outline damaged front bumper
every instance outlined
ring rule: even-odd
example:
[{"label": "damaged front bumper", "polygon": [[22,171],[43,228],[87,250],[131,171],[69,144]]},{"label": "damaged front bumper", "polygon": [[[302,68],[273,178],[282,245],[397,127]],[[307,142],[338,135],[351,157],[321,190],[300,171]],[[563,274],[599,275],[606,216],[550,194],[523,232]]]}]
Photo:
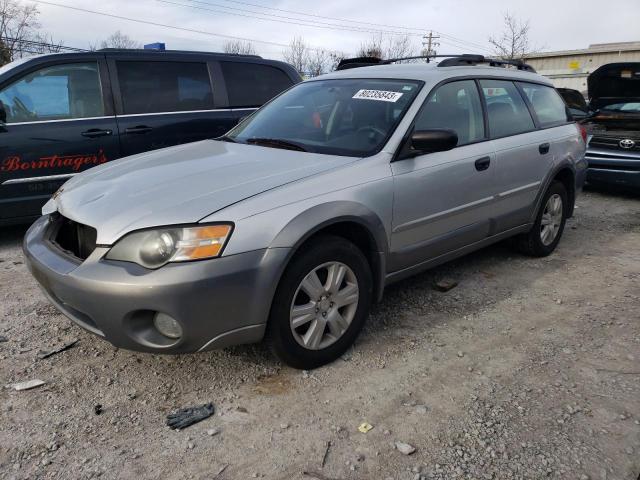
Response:
[{"label": "damaged front bumper", "polygon": [[[163,353],[185,353],[226,347],[232,345],[257,342],[263,338],[273,295],[290,249],[265,249],[202,261],[169,264],[156,270],[148,270],[134,263],[105,260],[108,247],[97,247],[85,261],[72,258],[49,241],[47,233],[49,226],[48,215],[35,222],[25,235],[23,249],[28,267],[52,303],[64,314],[83,328],[107,340],[117,347],[139,351]],[[177,339],[165,337],[155,328],[153,320],[156,313],[163,313],[178,321],[182,329],[182,336]]]}]

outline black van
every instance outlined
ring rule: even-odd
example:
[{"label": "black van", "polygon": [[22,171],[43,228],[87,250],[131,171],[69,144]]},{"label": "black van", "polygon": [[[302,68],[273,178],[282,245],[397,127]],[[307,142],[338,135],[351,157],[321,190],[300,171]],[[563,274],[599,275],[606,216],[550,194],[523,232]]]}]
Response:
[{"label": "black van", "polygon": [[27,221],[38,215],[42,206],[64,181],[79,172],[114,159],[151,150],[223,135],[241,119],[273,97],[302,79],[295,69],[286,63],[263,59],[258,56],[176,51],[122,50],[108,49],[94,52],[46,55],[20,60],[0,68],[0,226]]}]

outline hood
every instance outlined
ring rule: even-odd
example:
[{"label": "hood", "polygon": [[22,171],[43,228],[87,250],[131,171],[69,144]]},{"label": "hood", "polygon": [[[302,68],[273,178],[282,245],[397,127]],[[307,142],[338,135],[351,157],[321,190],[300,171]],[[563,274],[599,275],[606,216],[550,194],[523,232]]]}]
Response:
[{"label": "hood", "polygon": [[602,66],[593,72],[588,78],[588,92],[591,108],[595,110],[604,108],[609,104],[617,103],[621,101],[631,101],[640,99],[640,63],[613,63]]},{"label": "hood", "polygon": [[97,244],[110,245],[125,234],[138,229],[159,226],[195,223],[207,216],[228,206],[276,187],[353,162],[355,158],[333,156],[209,140],[150,152],[122,159],[88,170],[65,183],[60,194],[45,207],[49,210],[57,209],[64,217],[97,228]]}]

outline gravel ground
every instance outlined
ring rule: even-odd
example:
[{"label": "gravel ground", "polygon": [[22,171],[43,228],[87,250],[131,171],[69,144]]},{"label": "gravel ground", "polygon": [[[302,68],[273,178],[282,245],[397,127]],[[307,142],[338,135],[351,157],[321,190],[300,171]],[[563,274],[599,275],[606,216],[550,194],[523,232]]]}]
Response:
[{"label": "gravel ground", "polygon": [[[24,229],[5,229],[0,232],[0,337],[1,386],[36,378],[47,384],[27,392],[0,387],[0,478],[86,478],[303,479],[330,480],[363,479],[638,479],[640,468],[640,198],[589,192],[579,199],[575,218],[570,220],[557,253],[545,259],[532,259],[513,254],[505,244],[497,245],[389,288],[353,350],[332,365],[310,372],[295,371],[279,364],[259,345],[179,357],[147,355],[119,350],[73,325],[49,305],[26,270],[19,245]],[[213,402],[217,414],[183,431],[171,431],[165,424],[166,415],[177,408]],[[460,285],[444,294],[433,289],[433,283],[443,278],[455,279]],[[42,360],[37,355],[78,339],[72,348]],[[364,421],[374,427],[366,434],[357,430]]]}]

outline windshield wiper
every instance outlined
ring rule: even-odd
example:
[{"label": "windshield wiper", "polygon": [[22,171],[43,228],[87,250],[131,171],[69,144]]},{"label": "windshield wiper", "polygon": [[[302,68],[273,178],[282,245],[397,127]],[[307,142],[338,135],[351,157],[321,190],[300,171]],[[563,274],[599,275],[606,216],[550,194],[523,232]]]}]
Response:
[{"label": "windshield wiper", "polygon": [[251,138],[246,140],[247,143],[271,147],[307,152],[308,150],[300,144],[286,140],[273,138]]},{"label": "windshield wiper", "polygon": [[222,136],[216,138],[216,140],[228,142],[233,143],[238,143],[238,141],[226,135],[222,135]]}]

